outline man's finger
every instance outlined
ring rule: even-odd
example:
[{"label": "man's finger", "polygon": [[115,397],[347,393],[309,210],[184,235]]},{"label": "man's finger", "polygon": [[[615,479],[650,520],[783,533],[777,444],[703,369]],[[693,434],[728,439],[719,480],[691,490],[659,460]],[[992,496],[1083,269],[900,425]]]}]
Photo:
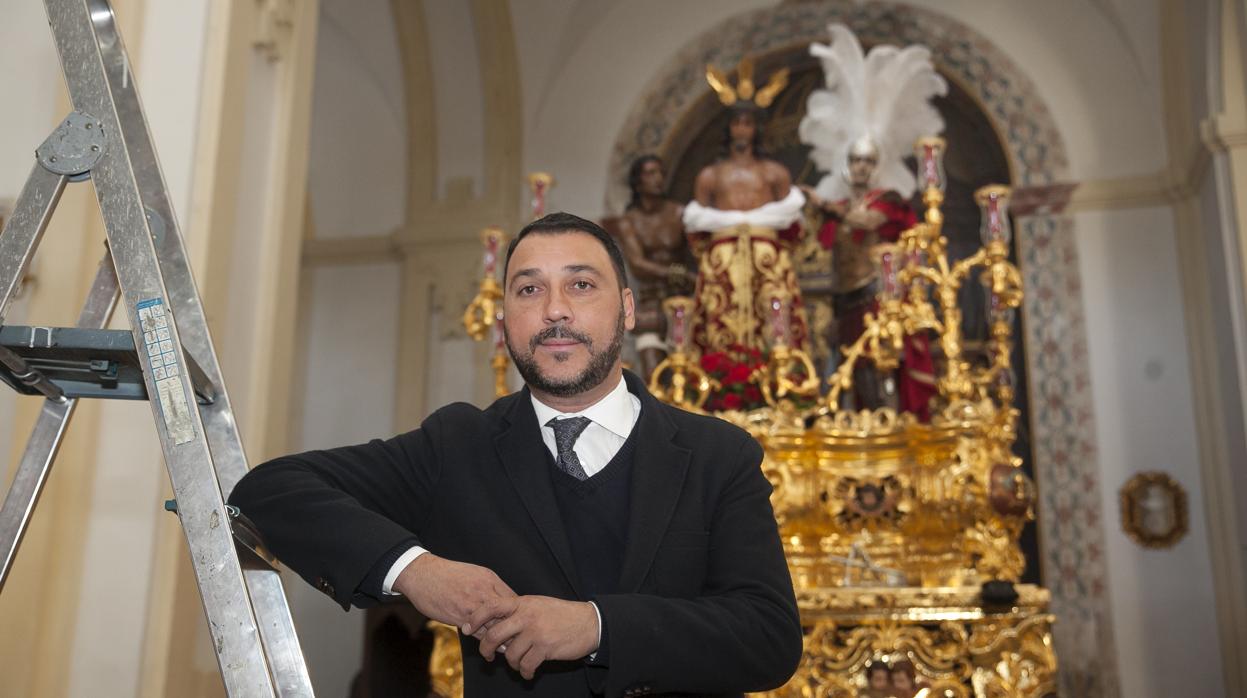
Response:
[{"label": "man's finger", "polygon": [[534,646],[526,652],[520,661],[520,666],[519,671],[524,678],[529,680],[533,679],[537,670],[545,658],[545,654],[543,650],[537,646]]},{"label": "man's finger", "polygon": [[516,599],[495,598],[482,604],[470,612],[467,620],[461,628],[462,632],[467,635],[474,635],[480,638],[479,630],[491,621],[509,616],[514,611],[517,604]]},{"label": "man's finger", "polygon": [[499,645],[509,642],[519,631],[519,624],[513,615],[497,623],[487,631],[481,640],[479,650],[482,656],[488,661],[493,661]]},{"label": "man's finger", "polygon": [[[469,634],[479,640],[484,638],[486,632],[494,626],[498,621],[498,619],[492,619],[487,621],[482,625],[473,629],[473,632],[464,634]],[[503,652],[506,649],[501,648]],[[464,627],[468,627],[466,623]]]},{"label": "man's finger", "polygon": [[529,652],[535,651],[532,638],[532,633],[522,633],[517,636],[507,641],[507,650],[505,654],[506,659],[511,668],[517,671],[521,671],[521,659]]}]

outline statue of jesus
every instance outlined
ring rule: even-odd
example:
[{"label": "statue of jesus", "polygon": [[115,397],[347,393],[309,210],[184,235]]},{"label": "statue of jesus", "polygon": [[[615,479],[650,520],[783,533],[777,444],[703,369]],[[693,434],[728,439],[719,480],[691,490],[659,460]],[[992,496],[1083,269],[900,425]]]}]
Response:
[{"label": "statue of jesus", "polygon": [[734,89],[714,67],[709,68],[706,77],[724,105],[730,108],[725,155],[699,172],[694,184],[694,200],[685,207],[684,226],[694,238],[694,248],[699,254],[696,313],[693,324],[693,339],[703,352],[722,352],[734,347],[764,350],[777,340],[805,350],[807,330],[796,277],[790,257],[790,244],[799,236],[804,195],[793,185],[787,168],[760,152],[761,119],[777,93],[786,85],[787,70],[776,73],[764,88],[754,91],[751,60],[744,59],[738,69],[739,79]]}]

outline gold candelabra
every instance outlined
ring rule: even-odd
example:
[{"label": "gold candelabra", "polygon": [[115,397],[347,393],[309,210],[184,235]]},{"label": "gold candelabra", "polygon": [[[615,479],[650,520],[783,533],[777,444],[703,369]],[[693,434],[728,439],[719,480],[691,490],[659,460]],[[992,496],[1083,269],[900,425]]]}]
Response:
[{"label": "gold candelabra", "polygon": [[663,310],[667,317],[668,339],[671,351],[655,368],[649,380],[649,390],[659,399],[686,410],[701,411],[712,390],[717,389],[718,385],[699,365],[691,348],[689,324],[695,305],[694,299],[684,296],[674,296],[663,301]]},{"label": "gold candelabra", "polygon": [[476,341],[482,341],[490,329],[500,318],[501,309],[499,303],[502,298],[502,290],[496,278],[497,263],[502,247],[506,240],[506,235],[500,227],[491,226],[483,229],[479,235],[484,246],[483,267],[483,277],[480,283],[478,292],[463,312],[463,325],[469,337]]},{"label": "gold candelabra", "polygon": [[789,299],[777,293],[769,302],[770,318],[769,327],[770,353],[767,363],[753,372],[750,379],[758,385],[764,399],[768,405],[775,407],[780,400],[812,397],[818,394],[820,382],[813,362],[808,353],[799,348],[791,346],[790,335]]},{"label": "gold candelabra", "polygon": [[[835,411],[842,391],[852,386],[852,371],[859,357],[871,359],[883,371],[897,368],[905,337],[931,332],[937,335],[945,367],[938,381],[940,396],[949,403],[992,398],[1009,413],[1013,398],[1010,363],[1012,314],[1022,301],[1021,273],[1008,259],[1011,233],[1006,211],[1011,189],[1000,184],[981,187],[974,196],[981,209],[983,247],[969,257],[951,263],[947,253],[948,242],[942,231],[943,175],[943,140],[933,137],[920,139],[915,147],[924,183],[925,221],[904,232],[896,244],[878,246],[880,294],[878,311],[865,316],[866,331],[843,351],[844,360],[829,380],[828,406]],[[965,357],[958,292],[975,269],[983,269],[980,279],[989,292],[991,348],[988,366],[975,368]]]}]

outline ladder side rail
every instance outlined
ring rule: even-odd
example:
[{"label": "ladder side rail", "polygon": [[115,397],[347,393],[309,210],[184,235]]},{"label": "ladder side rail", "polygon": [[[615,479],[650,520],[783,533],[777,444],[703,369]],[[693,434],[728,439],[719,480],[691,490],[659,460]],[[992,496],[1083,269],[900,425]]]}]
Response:
[{"label": "ladder side rail", "polygon": [[[96,22],[95,29],[119,122],[133,167],[135,181],[141,193],[169,300],[176,318],[183,349],[192,355],[215,391],[213,403],[199,406],[199,413],[222,495],[225,499],[249,468],[199,295],[175,213],[170,202],[135,84],[128,76],[123,44],[112,22]],[[279,573],[271,570],[243,570],[253,608],[279,696],[312,696],[314,691]],[[107,0],[87,0],[94,14],[107,12]]]},{"label": "ladder side rail", "polygon": [[[96,22],[95,30],[100,39],[100,50],[112,97],[134,172],[134,178],[142,197],[170,303],[179,322],[179,332],[184,349],[191,354],[215,390],[216,397],[211,406],[203,406],[201,418],[208,420],[207,433],[223,495],[227,497],[247,470],[247,463],[235,422],[232,418],[217,420],[218,415],[233,415],[201,301],[186,252],[179,225],[170,200],[136,88],[129,76],[123,46],[114,22]],[[93,14],[109,12],[107,0],[86,0]]]},{"label": "ladder side rail", "polygon": [[[0,512],[0,591],[2,591],[31,515],[37,503],[77,401],[73,398],[61,400],[45,400]],[[78,322],[79,327],[98,329],[106,326],[115,306],[118,296],[118,287],[111,256],[106,254],[100,265]]]},{"label": "ladder side rail", "polygon": [[36,162],[0,235],[0,324],[2,324],[9,304],[18,289],[34,255],[35,250],[49,222],[68,180],[67,176],[53,173]]},{"label": "ladder side rail", "polygon": [[[76,109],[95,115],[112,142],[91,173],[114,258],[126,311],[138,349],[147,346],[143,332],[152,330],[151,320],[159,316],[169,337],[155,348],[165,363],[155,367],[150,348],[138,351],[159,437],[173,488],[225,689],[230,696],[272,696],[275,692],[226,512],[191,386],[185,353],[173,314],[168,312],[169,301],[148,222],[143,194],[137,183],[135,163],[131,160],[109,78],[102,41],[113,42],[107,53],[124,83],[133,86],[122,40],[112,27],[115,20],[107,3],[84,0],[44,0],[72,102]],[[155,370],[168,367],[171,360],[177,373],[157,380]],[[157,167],[153,159],[139,164],[145,167]],[[108,29],[103,36],[97,35],[97,26]],[[128,120],[142,115],[126,114]]]}]

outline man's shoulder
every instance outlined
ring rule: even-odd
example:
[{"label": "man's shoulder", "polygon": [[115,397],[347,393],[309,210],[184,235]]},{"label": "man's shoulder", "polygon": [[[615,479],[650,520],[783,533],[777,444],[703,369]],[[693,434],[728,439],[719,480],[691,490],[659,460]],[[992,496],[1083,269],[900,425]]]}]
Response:
[{"label": "man's shoulder", "polygon": [[791,180],[791,174],[788,168],[780,161],[770,157],[761,157],[759,160],[761,167],[766,177],[770,180]]},{"label": "man's shoulder", "polygon": [[516,400],[522,399],[523,393],[517,392],[500,398],[485,408],[466,402],[456,402],[448,404],[432,412],[425,421],[425,426],[435,423],[457,430],[473,426],[490,427],[499,423],[510,409]]},{"label": "man's shoulder", "polygon": [[732,448],[737,448],[753,440],[747,431],[718,417],[690,412],[655,400],[656,405],[670,418],[680,433],[682,441],[691,445],[696,451],[711,445]]}]

